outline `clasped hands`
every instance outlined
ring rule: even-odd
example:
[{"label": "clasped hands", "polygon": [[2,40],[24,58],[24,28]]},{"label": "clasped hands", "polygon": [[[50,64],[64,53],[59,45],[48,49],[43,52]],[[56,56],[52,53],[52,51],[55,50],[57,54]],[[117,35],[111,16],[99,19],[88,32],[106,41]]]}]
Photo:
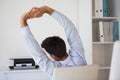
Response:
[{"label": "clasped hands", "polygon": [[47,12],[45,7],[39,7],[41,8],[35,7],[32,8],[32,9],[24,14],[23,15],[22,17],[24,20],[29,19],[41,17],[43,14]]},{"label": "clasped hands", "polygon": [[34,7],[29,11],[23,14],[21,18],[21,27],[27,26],[28,24],[27,23],[27,19],[37,18],[42,16],[44,13],[48,13],[50,15],[55,11],[51,8],[47,6],[43,6],[41,7]]}]

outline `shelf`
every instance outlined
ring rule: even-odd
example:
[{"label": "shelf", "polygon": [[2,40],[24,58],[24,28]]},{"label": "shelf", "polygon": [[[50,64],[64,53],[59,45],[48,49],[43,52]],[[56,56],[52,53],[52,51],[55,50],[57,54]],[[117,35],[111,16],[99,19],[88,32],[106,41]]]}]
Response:
[{"label": "shelf", "polygon": [[[109,80],[109,76],[111,68],[111,62],[113,54],[113,51],[114,43],[113,39],[112,39],[114,35],[113,36],[113,31],[114,23],[115,21],[119,21],[119,16],[118,16],[114,14],[113,13],[114,13],[114,9],[118,7],[115,7],[115,6],[110,3],[112,2],[109,2],[109,0],[105,0],[106,2],[103,3],[101,0],[92,0],[92,19],[91,17],[92,23],[92,34],[91,32],[92,36],[92,43],[91,41],[92,47],[92,56],[93,64],[98,64],[99,66],[99,70],[98,79],[96,80]],[[107,14],[105,12],[105,15],[108,15],[105,17],[103,17],[104,13],[100,11],[99,8],[103,7],[103,6],[107,7],[105,9],[108,11]],[[103,41],[99,38],[103,35],[104,38]],[[114,0],[110,0],[111,1],[114,2]],[[95,11],[97,11],[98,9],[98,12]],[[112,7],[110,6],[112,5]],[[112,10],[112,14],[111,13]],[[116,11],[115,13],[117,13]]]},{"label": "shelf", "polygon": [[92,20],[95,21],[108,21],[117,20],[118,17],[92,17]]},{"label": "shelf", "polygon": [[91,42],[94,44],[114,44],[114,42]]}]

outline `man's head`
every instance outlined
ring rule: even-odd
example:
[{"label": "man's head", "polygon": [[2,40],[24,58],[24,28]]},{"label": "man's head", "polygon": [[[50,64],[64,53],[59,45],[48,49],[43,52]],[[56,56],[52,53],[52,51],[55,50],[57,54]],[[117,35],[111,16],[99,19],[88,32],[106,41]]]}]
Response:
[{"label": "man's head", "polygon": [[62,39],[57,36],[52,36],[54,37],[49,37],[44,40],[41,45],[50,55],[52,58],[58,61],[60,61],[64,59],[62,58],[66,58],[67,54],[66,51],[66,47],[65,43]]}]

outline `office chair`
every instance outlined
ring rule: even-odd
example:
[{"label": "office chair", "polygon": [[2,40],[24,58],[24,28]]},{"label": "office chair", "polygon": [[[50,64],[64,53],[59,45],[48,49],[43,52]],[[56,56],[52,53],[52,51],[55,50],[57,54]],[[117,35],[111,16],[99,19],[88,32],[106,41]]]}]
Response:
[{"label": "office chair", "polygon": [[120,41],[116,41],[114,44],[113,48],[113,52],[112,57],[111,66],[110,73],[109,80],[120,80]]},{"label": "office chair", "polygon": [[73,67],[65,67],[55,68],[53,74],[52,80],[97,80],[99,67],[98,65],[89,65],[87,66]]}]

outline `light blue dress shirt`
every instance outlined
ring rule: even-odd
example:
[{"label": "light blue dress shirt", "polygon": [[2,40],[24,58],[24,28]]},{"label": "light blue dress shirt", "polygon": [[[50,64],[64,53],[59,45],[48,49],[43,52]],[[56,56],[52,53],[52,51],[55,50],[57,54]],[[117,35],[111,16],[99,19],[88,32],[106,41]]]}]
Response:
[{"label": "light blue dress shirt", "polygon": [[47,56],[44,51],[39,45],[37,41],[35,39],[28,26],[27,26],[23,28],[21,28],[21,32],[24,40],[25,46],[28,52],[33,58],[35,61],[40,67],[43,71],[48,73],[48,74],[52,75],[53,73],[54,68],[59,67],[67,67],[80,66],[85,65],[87,64],[84,56],[84,51],[82,43],[78,33],[73,23],[66,17],[59,12],[58,11],[54,11],[52,15],[51,15],[64,29],[66,34],[67,40],[69,44],[70,48],[68,55],[68,57],[63,61],[53,61],[47,57]]}]

